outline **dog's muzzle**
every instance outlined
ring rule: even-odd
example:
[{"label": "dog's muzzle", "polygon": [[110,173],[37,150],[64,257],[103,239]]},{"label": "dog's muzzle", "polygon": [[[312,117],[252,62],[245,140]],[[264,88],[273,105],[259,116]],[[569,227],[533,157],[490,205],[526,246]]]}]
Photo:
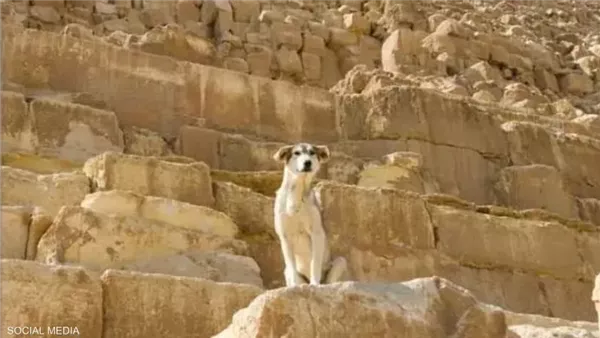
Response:
[{"label": "dog's muzzle", "polygon": [[310,161],[305,161],[303,164],[302,170],[300,171],[305,172],[310,172],[312,169],[312,162]]}]

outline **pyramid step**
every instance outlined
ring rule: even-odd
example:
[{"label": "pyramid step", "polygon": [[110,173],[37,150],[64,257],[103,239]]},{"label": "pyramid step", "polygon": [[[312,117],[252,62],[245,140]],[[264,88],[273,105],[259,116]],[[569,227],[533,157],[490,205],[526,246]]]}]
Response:
[{"label": "pyramid step", "polygon": [[113,112],[107,111],[69,102],[44,98],[36,98],[27,104],[22,94],[3,91],[1,95],[3,103],[2,108],[2,131],[3,151],[19,151],[35,153],[44,156],[53,156],[64,160],[81,163],[89,158],[107,151],[113,151],[122,152],[124,147],[123,140],[123,134],[119,128],[117,118]]},{"label": "pyramid step", "polygon": [[80,171],[43,175],[39,175],[29,171],[6,166],[2,166],[2,178],[1,182],[2,188],[2,205],[17,205],[33,207],[40,206],[49,216],[54,217],[62,206],[66,206],[78,205],[90,191],[90,184],[89,179]]},{"label": "pyramid step", "polygon": [[83,170],[90,177],[94,190],[129,190],[141,195],[148,195],[167,198],[198,205],[207,206],[212,206],[214,202],[211,185],[210,171],[208,166],[202,162],[186,163],[177,163],[156,158],[108,152],[86,161]]},{"label": "pyramid step", "polygon": [[233,238],[238,234],[238,226],[225,214],[207,207],[196,205],[167,198],[152,196],[145,196],[129,191],[111,190],[109,191],[101,191],[86,195],[80,206],[96,212],[121,216],[132,216],[165,223],[179,228],[207,233],[224,237]]},{"label": "pyramid step", "polygon": [[222,251],[234,254],[245,254],[247,247],[245,243],[239,240],[173,226],[163,222],[130,216],[121,216],[114,214],[105,214],[81,207],[63,207],[39,242],[36,256],[36,260],[41,262],[79,264],[88,267],[93,270],[102,271],[109,268],[145,259],[169,255],[192,250],[204,252],[215,251]]}]

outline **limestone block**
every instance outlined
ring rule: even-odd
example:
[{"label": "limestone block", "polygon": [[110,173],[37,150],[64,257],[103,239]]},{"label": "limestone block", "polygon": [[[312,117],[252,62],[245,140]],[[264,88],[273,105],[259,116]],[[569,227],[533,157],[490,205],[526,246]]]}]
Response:
[{"label": "limestone block", "polygon": [[44,99],[37,99],[32,101],[30,105],[38,141],[38,153],[45,156],[51,156],[82,163],[89,158],[106,151],[114,151],[119,152],[123,150],[123,135],[119,127],[117,119],[114,113],[93,108],[86,106],[64,102]]},{"label": "limestone block", "polygon": [[23,95],[16,92],[2,91],[1,96],[2,104],[1,108],[2,118],[2,129],[1,127],[3,153],[12,151],[33,152],[37,149],[38,143],[37,136],[34,124],[34,120]]},{"label": "limestone block", "polygon": [[84,171],[91,180],[96,190],[130,190],[138,194],[162,197],[203,206],[212,206],[214,200],[212,193],[210,174],[208,166],[202,162],[188,163],[190,164],[168,162],[154,157],[145,157],[113,153],[109,152],[90,159],[84,164]]},{"label": "limestone block", "polygon": [[[262,291],[258,287],[244,284],[218,283],[204,279],[122,271],[108,270],[101,276],[104,292],[103,306],[105,310],[103,334],[103,338],[167,336],[186,338],[197,337],[210,337],[224,329],[235,312],[249,304]],[[147,308],[156,305],[155,309]],[[146,324],[140,326],[140,321]]]},{"label": "limestone block", "polygon": [[[317,287],[309,286],[294,288],[282,288],[265,292],[252,301],[248,307],[235,314],[231,324],[214,338],[230,338],[266,337],[269,333],[280,336],[286,333],[295,337],[311,337],[321,335],[329,337],[348,337],[352,336],[379,337],[393,336],[399,332],[403,332],[405,337],[425,338],[446,336],[446,332],[455,332],[458,337],[472,338],[479,337],[497,338],[504,337],[506,333],[505,317],[502,311],[485,307],[481,304],[467,291],[445,280],[436,277],[412,280],[404,283],[370,283],[347,282]],[[303,311],[299,304],[309,307],[310,311]]]},{"label": "limestone block", "polygon": [[592,80],[586,75],[582,73],[570,73],[559,77],[559,84],[562,91],[566,93],[578,95],[583,95],[591,93],[594,91],[594,85]]},{"label": "limestone block", "polygon": [[[35,262],[21,260],[3,259],[1,272],[2,288],[2,317],[3,337],[20,337],[24,335],[35,335],[39,334],[44,336],[63,335],[83,336],[93,338],[102,338],[103,316],[103,291],[100,281],[87,271],[78,267],[56,266],[46,265]],[[44,331],[16,332],[17,328],[34,330],[34,327]],[[8,331],[9,327],[13,328],[13,333]]]},{"label": "limestone block", "polygon": [[501,204],[507,206],[517,209],[544,209],[562,216],[566,218],[578,218],[577,210],[575,200],[566,190],[559,172],[553,167],[545,165],[530,165],[526,166],[514,166],[503,169],[500,173],[500,177],[496,185],[496,193]]},{"label": "limestone block", "polygon": [[591,198],[586,199],[577,199],[577,203],[579,211],[579,215],[582,220],[587,221],[600,226],[600,200]]},{"label": "limestone block", "polygon": [[403,190],[407,190],[423,194],[424,190],[423,180],[420,173],[423,161],[421,155],[417,153],[403,152],[398,152],[386,156],[384,163],[368,165],[361,173],[358,183],[359,186],[368,187],[394,188]]},{"label": "limestone block", "polygon": [[135,216],[150,220],[163,222],[179,228],[197,231],[232,238],[238,234],[238,227],[227,215],[207,207],[187,203],[165,198],[152,196],[143,196],[129,191],[112,190],[96,192],[87,195],[79,206],[98,212],[123,216]]},{"label": "limestone block", "polygon": [[81,172],[62,173],[47,175],[37,175],[29,171],[2,166],[2,205],[17,205],[33,207],[39,206],[52,217],[57,214],[60,208],[65,205],[78,205],[90,191],[89,179]]},{"label": "limestone block", "polygon": [[142,259],[119,267],[124,270],[140,271],[146,273],[158,273],[167,275],[200,278],[221,282],[237,283],[254,285],[263,288],[263,282],[260,275],[261,271],[255,260],[249,257],[229,254],[220,252],[187,252],[183,254],[163,256],[150,259]]},{"label": "limestone block", "polygon": [[95,270],[101,270],[140,260],[142,258],[153,258],[192,250],[205,251],[211,251],[220,250],[237,254],[243,254],[246,249],[245,243],[229,238],[173,226],[163,222],[145,219],[138,217],[102,213],[79,207],[63,207],[39,242],[36,257],[36,261],[80,264]]},{"label": "limestone block", "polygon": [[[328,237],[332,245],[337,245],[341,248],[357,247],[370,249],[373,253],[382,254],[388,250],[393,250],[394,243],[403,243],[414,248],[426,249],[433,248],[433,230],[424,202],[415,194],[397,190],[374,188],[366,188],[340,184],[331,182],[322,182],[316,186],[317,195],[322,204],[322,215],[323,221],[327,226]],[[359,236],[349,236],[349,234],[362,234]]]},{"label": "limestone block", "polygon": [[[437,249],[464,264],[471,266],[492,268],[493,267],[517,269],[547,274],[562,278],[579,278],[582,274],[581,268],[583,263],[579,254],[575,231],[557,223],[501,217],[478,213],[471,211],[436,205],[429,208],[433,226],[435,226],[438,240]],[[460,245],[455,245],[463,237],[467,233],[469,240]]]},{"label": "limestone block", "polygon": [[135,127],[131,127],[124,130],[124,153],[143,156],[164,156],[171,155],[172,152],[167,143],[158,133],[147,129]]},{"label": "limestone block", "polygon": [[0,255],[2,258],[25,259],[27,248],[27,243],[29,232],[29,226],[31,218],[31,208],[20,206],[7,206],[3,205],[1,211],[1,229],[2,233],[1,240],[1,250]]}]

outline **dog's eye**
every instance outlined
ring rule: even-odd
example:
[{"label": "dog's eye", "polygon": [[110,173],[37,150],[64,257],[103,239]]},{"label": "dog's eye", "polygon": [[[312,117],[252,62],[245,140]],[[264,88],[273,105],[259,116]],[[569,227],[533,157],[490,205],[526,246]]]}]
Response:
[{"label": "dog's eye", "polygon": [[315,155],[315,151],[311,150],[310,149],[309,154],[310,156],[314,156]]},{"label": "dog's eye", "polygon": [[294,151],[294,155],[297,156],[299,156],[301,154],[300,151]]}]

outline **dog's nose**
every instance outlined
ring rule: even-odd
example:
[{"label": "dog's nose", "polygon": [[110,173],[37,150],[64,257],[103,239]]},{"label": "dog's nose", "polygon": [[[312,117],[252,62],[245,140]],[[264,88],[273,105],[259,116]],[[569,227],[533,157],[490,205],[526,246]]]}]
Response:
[{"label": "dog's nose", "polygon": [[312,164],[312,162],[308,160],[304,162],[304,168],[309,169],[311,168]]}]

